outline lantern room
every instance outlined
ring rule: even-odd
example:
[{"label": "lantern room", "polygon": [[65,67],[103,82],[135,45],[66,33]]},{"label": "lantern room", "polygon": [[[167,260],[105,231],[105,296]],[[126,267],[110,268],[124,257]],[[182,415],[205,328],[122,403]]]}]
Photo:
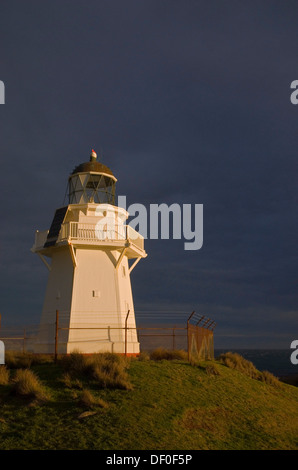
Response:
[{"label": "lantern room", "polygon": [[110,169],[96,160],[97,154],[92,150],[89,162],[83,163],[77,166],[69,177],[68,184],[68,204],[100,203],[105,203],[115,205],[115,186],[117,180]]}]

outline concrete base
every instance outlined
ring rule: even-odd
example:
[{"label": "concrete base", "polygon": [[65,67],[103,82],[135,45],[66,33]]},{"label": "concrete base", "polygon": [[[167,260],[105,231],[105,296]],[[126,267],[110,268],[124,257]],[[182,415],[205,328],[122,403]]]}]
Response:
[{"label": "concrete base", "polygon": [[[79,352],[83,354],[101,353],[108,352],[121,354],[125,354],[125,343],[123,342],[95,341],[74,341],[76,342],[59,343],[58,348],[58,354],[69,354],[73,352]],[[55,343],[36,343],[30,348],[34,353],[43,354],[54,354],[55,350]],[[129,342],[131,343],[127,343],[127,354],[140,354],[140,344],[137,342],[133,343]]]}]

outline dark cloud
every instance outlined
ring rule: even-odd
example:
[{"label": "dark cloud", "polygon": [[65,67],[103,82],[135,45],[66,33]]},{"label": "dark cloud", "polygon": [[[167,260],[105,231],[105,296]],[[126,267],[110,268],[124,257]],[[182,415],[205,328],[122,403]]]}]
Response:
[{"label": "dark cloud", "polygon": [[147,241],[148,258],[138,265],[138,274],[132,274],[136,310],[143,310],[204,311],[218,321],[218,345],[288,347],[297,330],[297,140],[298,108],[290,104],[290,83],[297,78],[297,2],[255,2],[151,1],[70,2],[65,0],[46,2],[14,0],[2,6],[0,22],[0,78],[6,84],[6,104],[0,107],[0,125],[2,226],[0,251],[1,311],[8,322],[38,322],[47,275],[43,265],[30,252],[36,228],[43,229],[49,227],[55,208],[62,205],[68,176],[73,167],[88,158],[90,148],[102,149],[104,163],[113,169],[118,179],[118,193],[127,195],[128,203],[204,203],[204,247],[196,252],[183,251],[183,241]]}]

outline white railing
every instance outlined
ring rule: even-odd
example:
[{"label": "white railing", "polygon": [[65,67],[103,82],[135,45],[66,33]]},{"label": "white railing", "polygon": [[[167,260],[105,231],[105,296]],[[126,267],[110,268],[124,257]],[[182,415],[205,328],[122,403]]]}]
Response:
[{"label": "white railing", "polygon": [[127,225],[126,227],[127,233],[127,239],[137,247],[142,250],[144,250],[144,237],[131,227],[132,226]]},{"label": "white railing", "polygon": [[79,223],[80,222],[70,222],[62,225],[58,241],[66,240],[95,242],[102,241],[121,241],[126,240],[133,244],[138,248],[142,250],[144,249],[144,238],[130,226],[126,225],[118,225],[113,227],[103,228],[99,225]]},{"label": "white railing", "polygon": [[[144,250],[144,237],[128,225],[120,225],[109,228],[103,228],[95,224],[87,224],[76,222],[70,222],[68,223],[62,224],[57,242],[68,241],[83,241],[90,242],[111,241],[122,241],[127,240],[141,250]],[[46,242],[49,230],[40,232],[38,230],[35,235],[35,243],[33,249],[35,250],[42,249]]]}]

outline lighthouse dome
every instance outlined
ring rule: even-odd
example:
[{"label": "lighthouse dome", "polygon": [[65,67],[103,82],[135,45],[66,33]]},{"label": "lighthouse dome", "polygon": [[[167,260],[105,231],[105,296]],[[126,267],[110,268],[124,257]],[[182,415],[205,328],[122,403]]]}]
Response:
[{"label": "lighthouse dome", "polygon": [[88,172],[103,173],[109,175],[115,178],[112,172],[108,167],[101,163],[97,161],[89,161],[76,166],[72,173],[72,175],[76,174],[77,173],[84,173]]},{"label": "lighthouse dome", "polygon": [[112,171],[106,166],[96,160],[97,155],[93,149],[92,150],[89,162],[85,162],[75,167],[70,176],[69,175],[68,190],[69,204],[101,203],[106,203],[114,205],[115,201],[115,184],[117,180]]}]

